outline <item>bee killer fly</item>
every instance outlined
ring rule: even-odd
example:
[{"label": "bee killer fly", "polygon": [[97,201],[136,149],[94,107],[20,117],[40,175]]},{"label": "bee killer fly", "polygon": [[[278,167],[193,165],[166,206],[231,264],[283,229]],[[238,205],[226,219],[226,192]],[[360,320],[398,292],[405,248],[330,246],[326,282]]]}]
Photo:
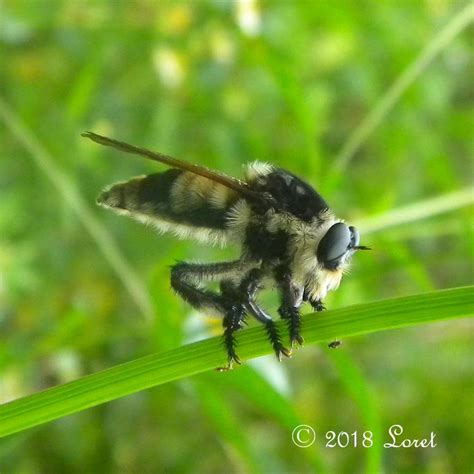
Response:
[{"label": "bee killer fly", "polygon": [[[279,314],[288,324],[291,347],[302,344],[300,308],[303,302],[309,302],[316,311],[324,310],[323,300],[329,290],[336,290],[354,252],[369,248],[359,245],[359,232],[334,216],[325,200],[309,185],[289,172],[266,163],[256,162],[246,165],[244,180],[226,176],[218,172],[90,132],[86,132],[82,135],[99,144],[111,147],[169,165],[171,169],[164,172],[133,178],[125,182],[115,184],[104,190],[98,198],[98,204],[119,214],[129,216],[143,223],[151,224],[161,232],[170,232],[181,238],[193,238],[201,242],[220,245],[235,244],[241,247],[241,257],[235,261],[205,264],[177,263],[171,269],[171,286],[187,302],[198,310],[222,314],[224,331],[223,337],[228,357],[228,368],[241,361],[235,351],[234,332],[241,328],[247,315],[251,315],[264,324],[270,342],[277,357],[289,356],[291,351],[284,346],[271,316],[257,303],[256,298],[265,281],[273,280],[280,294]],[[219,283],[219,292],[206,289],[201,286],[203,281]]]}]

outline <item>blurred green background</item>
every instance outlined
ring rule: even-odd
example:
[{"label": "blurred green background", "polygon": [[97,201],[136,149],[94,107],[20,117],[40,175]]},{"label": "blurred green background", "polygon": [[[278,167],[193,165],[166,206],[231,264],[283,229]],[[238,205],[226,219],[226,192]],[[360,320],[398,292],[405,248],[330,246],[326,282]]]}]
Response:
[{"label": "blurred green background", "polygon": [[[343,151],[392,86],[469,3],[445,0],[379,1],[139,1],[7,1],[0,3],[0,400],[7,401],[151,353],[165,350],[220,331],[220,324],[195,313],[169,291],[169,266],[176,260],[214,261],[236,256],[238,249],[213,249],[155,234],[151,229],[95,208],[95,197],[105,185],[162,168],[97,146],[80,137],[82,131],[91,130],[237,175],[246,161],[268,160],[306,178],[324,195],[339,217],[361,225],[363,243],[375,250],[357,256],[340,289],[326,299],[330,308],[472,283],[472,209],[464,206],[467,187],[472,183],[473,109],[472,25],[444,43],[430,65],[420,68],[406,92],[376,119],[376,128],[353,153]],[[227,374],[210,373],[133,395],[0,441],[0,473],[185,472],[396,472],[463,473],[472,471],[472,326],[463,320],[353,338],[335,352],[323,345],[306,347],[281,365],[268,356]],[[436,449],[382,449],[390,425],[401,424],[409,438],[436,436]],[[437,202],[428,201],[425,219],[392,226],[394,211],[408,218],[406,206],[456,192],[449,212],[437,214]],[[326,448],[325,431],[374,432],[375,447]],[[315,428],[318,437],[312,448],[300,449],[291,442],[291,430],[302,422]],[[387,222],[370,233],[371,216],[387,214]],[[270,293],[267,304],[275,311],[277,300]]]}]

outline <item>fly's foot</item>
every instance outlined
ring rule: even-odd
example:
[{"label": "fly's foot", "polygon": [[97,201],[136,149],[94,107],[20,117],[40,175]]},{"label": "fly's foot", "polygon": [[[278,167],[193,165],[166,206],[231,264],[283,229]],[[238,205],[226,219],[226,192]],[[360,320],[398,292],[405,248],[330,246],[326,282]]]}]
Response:
[{"label": "fly's foot", "polygon": [[236,340],[234,334],[237,330],[241,329],[244,324],[245,316],[245,311],[243,305],[237,304],[228,304],[226,309],[226,313],[223,320],[223,325],[224,329],[223,338],[224,345],[227,353],[228,359],[227,366],[222,369],[225,370],[231,370],[235,364],[241,364],[241,361],[235,350],[236,346]]},{"label": "fly's foot", "polygon": [[219,372],[227,372],[233,369],[234,368],[234,364],[241,365],[241,361],[239,357],[235,352],[234,350],[228,350],[228,360],[227,365],[223,366],[225,367],[219,367],[215,369]]},{"label": "fly's foot", "polygon": [[290,341],[292,349],[299,347],[302,347],[304,344],[304,339],[299,333],[294,335],[291,337],[290,335]]},{"label": "fly's foot", "polygon": [[290,345],[292,349],[298,346],[302,346],[304,344],[304,340],[300,333],[301,331],[301,316],[297,308],[292,307],[288,308],[283,307],[279,310],[281,317],[287,321],[288,328],[289,332]]},{"label": "fly's foot", "polygon": [[324,304],[321,300],[311,301],[311,305],[316,312],[320,312],[326,309],[325,305]]}]

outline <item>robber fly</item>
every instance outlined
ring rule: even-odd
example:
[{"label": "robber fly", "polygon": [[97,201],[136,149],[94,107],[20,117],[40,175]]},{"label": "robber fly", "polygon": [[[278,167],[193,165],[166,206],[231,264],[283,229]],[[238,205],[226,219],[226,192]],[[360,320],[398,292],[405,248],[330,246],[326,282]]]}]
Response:
[{"label": "robber fly", "polygon": [[[219,263],[178,263],[171,268],[171,286],[185,301],[198,310],[220,314],[223,318],[224,340],[228,358],[228,368],[241,361],[235,351],[234,332],[242,327],[247,315],[253,316],[264,325],[275,354],[279,359],[292,353],[285,347],[272,318],[255,299],[267,281],[273,282],[280,294],[279,315],[288,323],[290,348],[302,344],[300,308],[303,302],[309,302],[316,311],[324,310],[323,300],[328,292],[337,288],[354,252],[368,248],[359,244],[359,231],[334,216],[325,200],[309,185],[289,172],[266,163],[254,162],[246,166],[244,180],[226,176],[218,172],[90,132],[82,135],[98,143],[169,165],[171,169],[164,172],[139,177],[107,187],[98,198],[98,204],[119,214],[129,216],[141,222],[152,225],[162,232],[171,232],[181,238],[193,238],[201,242],[224,245],[231,242],[242,247],[239,260]],[[201,286],[203,281],[219,283],[219,291],[212,291]]]}]

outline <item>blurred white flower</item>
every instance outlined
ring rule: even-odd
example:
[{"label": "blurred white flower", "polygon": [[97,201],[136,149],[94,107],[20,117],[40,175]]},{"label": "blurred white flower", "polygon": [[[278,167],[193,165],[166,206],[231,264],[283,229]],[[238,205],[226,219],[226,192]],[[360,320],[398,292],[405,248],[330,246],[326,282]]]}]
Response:
[{"label": "blurred white flower", "polygon": [[173,88],[179,87],[182,83],[184,78],[184,67],[181,59],[176,52],[169,48],[165,47],[158,47],[153,54],[153,61],[154,67],[159,76],[160,79],[163,84],[168,87]]},{"label": "blurred white flower", "polygon": [[261,16],[259,8],[256,0],[238,0],[236,4],[236,13],[237,21],[241,29],[246,35],[251,36],[257,36],[261,31]]},{"label": "blurred white flower", "polygon": [[81,376],[82,372],[82,365],[79,356],[76,351],[68,349],[61,349],[50,357],[51,367],[60,381],[64,383],[75,379]]}]

